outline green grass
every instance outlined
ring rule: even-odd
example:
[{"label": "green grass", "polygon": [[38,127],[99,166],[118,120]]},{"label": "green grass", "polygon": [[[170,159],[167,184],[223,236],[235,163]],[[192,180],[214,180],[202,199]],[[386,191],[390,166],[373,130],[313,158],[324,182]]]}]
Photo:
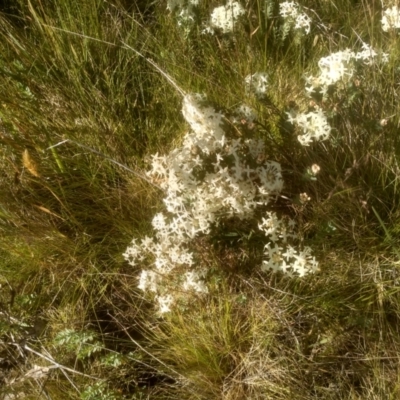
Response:
[{"label": "green grass", "polygon": [[[400,391],[399,370],[400,335],[399,252],[400,213],[399,164],[400,157],[398,35],[380,30],[381,5],[363,1],[303,2],[315,22],[308,37],[284,29],[276,1],[250,1],[245,16],[232,35],[205,36],[197,23],[187,35],[161,3],[88,0],[76,1],[21,0],[0,15],[0,329],[0,395],[24,393],[31,399],[351,399],[397,399]],[[227,222],[213,239],[203,238],[197,242],[210,273],[210,293],[159,319],[152,303],[137,287],[138,268],[129,266],[121,256],[133,238],[151,234],[151,218],[163,208],[161,191],[141,178],[153,153],[163,154],[178,146],[188,128],[181,114],[181,95],[147,59],[151,59],[186,92],[202,92],[228,113],[243,101],[258,110],[261,124],[254,134],[266,140],[270,158],[282,164],[285,187],[274,209],[297,219],[304,244],[311,246],[320,264],[319,273],[299,279],[260,271],[260,237],[249,237],[245,230],[256,223]],[[317,73],[319,58],[348,47],[360,51],[360,39],[391,54],[388,64],[358,70],[350,83],[321,105],[331,116],[332,135],[330,140],[302,148],[284,114],[291,108],[307,111],[310,101],[304,94],[304,76]],[[244,92],[243,77],[260,70],[269,73],[269,96],[261,102]],[[34,365],[49,366],[61,365],[39,380],[25,377]],[[198,9],[198,20],[205,21],[218,1],[204,1]],[[322,168],[315,182],[305,178],[305,170],[316,162]],[[305,207],[296,200],[305,191],[312,199]],[[266,3],[272,11],[268,19],[263,12]],[[385,127],[378,123],[388,117]]]}]

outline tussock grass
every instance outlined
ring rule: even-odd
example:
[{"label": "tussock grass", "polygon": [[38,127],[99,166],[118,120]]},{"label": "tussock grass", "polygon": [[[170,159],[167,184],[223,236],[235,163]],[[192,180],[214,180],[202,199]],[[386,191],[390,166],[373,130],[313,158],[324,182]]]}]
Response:
[{"label": "tussock grass", "polygon": [[[0,14],[0,285],[0,324],[1,396],[26,394],[28,398],[67,399],[321,399],[396,399],[399,395],[399,234],[400,230],[398,70],[398,34],[381,32],[381,4],[362,1],[303,2],[315,24],[309,37],[287,30],[278,15],[278,1],[249,1],[247,13],[232,35],[203,35],[199,23],[186,33],[162,3],[87,0],[39,1],[19,1]],[[227,223],[215,241],[199,240],[210,275],[210,294],[161,318],[154,313],[154,306],[137,287],[138,268],[128,266],[121,256],[132,238],[151,234],[151,217],[162,208],[162,192],[142,178],[151,153],[166,153],[179,144],[187,128],[181,115],[181,95],[146,58],[152,60],[186,92],[206,92],[210,100],[229,114],[243,101],[255,108],[260,116],[255,134],[267,141],[271,158],[282,164],[285,187],[274,209],[297,219],[304,244],[311,246],[320,263],[320,273],[300,279],[259,271],[261,244],[258,237],[245,237],[240,224]],[[391,54],[388,64],[358,70],[348,85],[325,102],[304,96],[304,76],[317,73],[319,58],[348,47],[359,50],[362,40]],[[331,140],[301,147],[285,113],[292,109],[307,111],[312,100],[329,112],[333,130]],[[258,70],[269,73],[269,94],[262,102],[244,91],[243,79]],[[58,366],[36,380],[26,376],[34,366]],[[197,19],[204,21],[218,1],[206,1],[199,6]],[[314,163],[322,168],[314,182],[304,172]],[[300,193],[309,193],[311,201],[303,206],[297,199]]]}]

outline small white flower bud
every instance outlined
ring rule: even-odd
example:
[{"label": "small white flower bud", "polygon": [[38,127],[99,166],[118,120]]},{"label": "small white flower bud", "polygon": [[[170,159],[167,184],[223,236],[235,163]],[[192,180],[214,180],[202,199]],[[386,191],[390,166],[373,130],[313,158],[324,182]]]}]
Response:
[{"label": "small white flower bud", "polygon": [[300,194],[300,201],[303,205],[304,204],[311,200],[311,199],[306,192]]},{"label": "small white flower bud", "polygon": [[314,176],[318,174],[320,170],[320,166],[317,164],[313,164],[311,167],[311,171]]}]

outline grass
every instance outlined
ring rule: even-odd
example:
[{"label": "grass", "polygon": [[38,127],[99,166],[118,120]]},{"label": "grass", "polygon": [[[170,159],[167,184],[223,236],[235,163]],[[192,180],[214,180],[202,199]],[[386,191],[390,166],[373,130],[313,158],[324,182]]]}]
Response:
[{"label": "grass", "polygon": [[[397,33],[381,32],[381,4],[362,1],[304,2],[315,24],[309,37],[288,30],[278,15],[278,2],[249,1],[246,7],[247,13],[232,35],[204,36],[198,23],[186,34],[162,3],[84,0],[78,9],[74,1],[18,1],[0,13],[0,184],[0,366],[1,396],[26,394],[31,399],[245,399],[394,399],[399,397],[400,304],[399,291],[399,192],[398,41]],[[281,163],[286,187],[274,208],[297,219],[305,245],[311,246],[320,263],[320,273],[300,279],[260,271],[260,238],[243,233],[249,226],[232,221],[223,226],[213,241],[203,237],[198,243],[210,274],[209,294],[159,319],[152,303],[137,287],[138,268],[130,267],[121,256],[132,238],[151,234],[151,217],[162,208],[162,192],[141,178],[153,153],[163,154],[179,145],[187,127],[181,115],[181,94],[146,59],[151,59],[186,92],[202,92],[228,113],[243,101],[255,108],[261,117],[256,134],[268,143],[271,158]],[[285,114],[290,108],[307,111],[311,99],[304,96],[304,75],[316,73],[319,58],[348,47],[359,51],[360,39],[391,54],[389,64],[356,70],[355,78],[321,105],[329,114],[333,130],[331,140],[301,148]],[[269,96],[261,102],[243,91],[244,76],[257,71],[269,72]],[[204,22],[218,1],[205,1],[198,9],[198,19]],[[56,367],[42,377],[27,377],[35,365]],[[316,181],[308,180],[304,171],[315,162],[322,168]],[[312,199],[305,207],[296,200],[305,191]],[[268,19],[263,11],[266,3],[270,10]]]}]

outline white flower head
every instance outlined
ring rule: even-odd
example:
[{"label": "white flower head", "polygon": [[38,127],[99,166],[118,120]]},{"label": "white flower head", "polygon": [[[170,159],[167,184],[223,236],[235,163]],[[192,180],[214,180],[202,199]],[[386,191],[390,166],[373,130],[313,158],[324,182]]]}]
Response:
[{"label": "white flower head", "polygon": [[330,136],[331,128],[323,111],[319,107],[316,111],[312,111],[307,113],[300,113],[294,116],[290,113],[288,113],[289,119],[290,122],[296,124],[303,130],[303,134],[298,136],[299,141],[303,146],[307,146],[314,140],[316,141],[325,140]]},{"label": "white flower head", "polygon": [[299,11],[299,4],[293,1],[290,2],[286,1],[281,3],[280,2],[279,8],[280,8],[279,12],[281,16],[285,18],[290,17],[295,18],[297,15]]},{"label": "white flower head", "polygon": [[157,295],[156,300],[158,303],[159,309],[159,313],[162,314],[166,313],[171,311],[171,306],[174,301],[172,295],[166,295],[164,296],[158,296]]},{"label": "white flower head", "polygon": [[301,204],[305,204],[309,201],[311,200],[311,196],[310,198],[306,192],[303,193],[302,192],[299,196]]},{"label": "white flower head", "polygon": [[182,8],[182,9],[177,16],[177,22],[178,26],[185,27],[189,26],[193,23],[195,19],[195,15],[192,9],[190,8]]},{"label": "white flower head", "polygon": [[354,53],[349,49],[345,49],[345,50],[330,54],[329,56],[321,58],[318,63],[321,72],[319,78],[323,83],[325,85],[329,85],[333,84],[346,77],[351,77],[353,73],[353,70],[350,63],[353,57],[354,57]]},{"label": "white flower head", "polygon": [[258,225],[259,229],[263,231],[266,236],[268,237],[274,242],[278,241],[278,238],[280,234],[282,223],[282,222],[278,217],[276,213],[268,212],[267,215],[268,218],[262,218],[262,222]]},{"label": "white flower head", "polygon": [[267,91],[268,87],[268,75],[264,72],[259,72],[252,74],[246,76],[245,81],[245,88],[247,92],[253,92],[257,96],[261,97],[265,95]]},{"label": "white flower head", "polygon": [[318,164],[312,164],[311,169],[310,167],[311,174],[315,176],[319,173],[321,168],[320,167]]},{"label": "white flower head", "polygon": [[135,266],[136,264],[136,260],[141,258],[142,253],[141,250],[141,246],[136,243],[136,239],[133,239],[131,243],[123,254],[124,258],[128,261],[131,266]]},{"label": "white flower head", "polygon": [[294,29],[304,29],[305,33],[308,34],[311,28],[311,18],[306,14],[300,11],[300,7],[298,3],[293,1],[291,2],[286,1],[279,4],[280,11],[279,12],[282,17],[292,20],[294,23]]},{"label": "white flower head", "polygon": [[318,262],[311,255],[311,248],[305,247],[303,251],[299,251],[289,243],[299,240],[299,236],[295,231],[296,224],[294,220],[290,219],[280,219],[277,214],[272,212],[267,212],[267,218],[262,218],[262,222],[259,225],[259,229],[264,232],[269,241],[264,247],[264,256],[267,258],[263,260],[261,268],[264,271],[271,270],[275,272],[280,271],[290,276],[294,275],[303,276],[309,273],[316,272],[318,268]]},{"label": "white flower head", "polygon": [[208,131],[217,131],[223,133],[221,127],[223,116],[221,113],[216,112],[214,108],[204,106],[202,103],[206,102],[206,97],[204,95],[196,94],[189,94],[184,97],[182,111],[184,117],[194,132],[203,136]]},{"label": "white flower head", "polygon": [[175,14],[177,20],[177,24],[181,27],[186,35],[189,33],[192,27],[195,20],[195,9],[199,4],[200,0],[167,0],[167,8],[170,12]]},{"label": "white flower head", "polygon": [[206,33],[213,33],[213,28],[221,30],[224,33],[229,33],[233,31],[235,25],[240,17],[245,14],[245,10],[239,2],[231,0],[229,0],[225,6],[216,7],[213,11],[211,15],[210,21],[210,25],[205,30]]},{"label": "white flower head", "polygon": [[383,16],[381,22],[383,31],[387,32],[387,31],[400,28],[400,10],[397,6],[393,6],[393,7],[387,9],[383,12]]},{"label": "white flower head", "polygon": [[315,259],[315,257],[311,256],[311,247],[306,247],[297,254],[293,254],[294,261],[291,265],[295,273],[296,273],[301,277],[309,273],[315,273],[318,269],[318,263]]},{"label": "white flower head", "polygon": [[304,30],[306,34],[310,33],[311,27],[311,18],[307,15],[308,14],[302,13],[298,15],[295,22],[295,29],[304,29]]},{"label": "white flower head", "polygon": [[163,231],[166,227],[167,223],[166,224],[166,219],[163,213],[158,213],[153,217],[152,224],[155,230],[159,231]]},{"label": "white flower head", "polygon": [[318,64],[320,71],[319,76],[308,76],[306,79],[306,92],[313,94],[318,87],[322,94],[326,94],[329,86],[342,81],[346,82],[354,75],[354,63],[360,60],[363,61],[363,65],[372,65],[378,60],[383,63],[387,63],[389,59],[389,55],[381,51],[377,51],[369,45],[365,43],[362,43],[362,50],[358,52],[354,52],[349,49],[332,53],[329,56],[323,57],[319,60]]},{"label": "white flower head", "polygon": [[389,54],[380,51],[378,52],[369,45],[366,43],[362,43],[362,51],[355,53],[354,54],[354,59],[357,60],[361,60],[363,61],[365,65],[373,65],[374,63],[377,59],[381,61],[383,63],[387,63],[389,59]]},{"label": "white flower head", "polygon": [[186,291],[193,290],[198,293],[204,293],[204,294],[208,293],[208,289],[204,282],[200,273],[196,271],[190,271],[185,273],[185,280],[183,284],[183,289]]},{"label": "white flower head", "polygon": [[[245,104],[241,104],[236,108],[235,113],[241,120],[245,120],[247,122],[253,122],[257,120],[258,118],[257,112],[251,107]],[[236,121],[237,120],[233,121],[236,122]]]},{"label": "white flower head", "polygon": [[159,280],[158,277],[159,277],[155,272],[147,270],[142,270],[139,280],[138,288],[145,292],[148,290],[152,292],[157,292],[158,290],[158,284]]}]

